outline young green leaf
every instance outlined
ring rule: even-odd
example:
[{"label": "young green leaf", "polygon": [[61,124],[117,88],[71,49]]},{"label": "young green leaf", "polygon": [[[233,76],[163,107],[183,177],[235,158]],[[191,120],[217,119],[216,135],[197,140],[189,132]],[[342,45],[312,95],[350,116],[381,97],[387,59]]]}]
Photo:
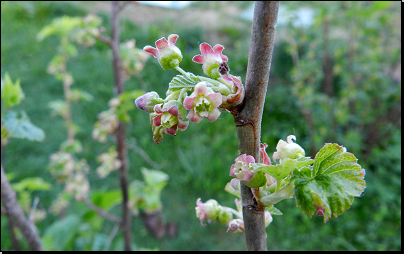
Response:
[{"label": "young green leaf", "polygon": [[1,90],[1,99],[3,100],[5,108],[6,107],[12,107],[19,104],[24,97],[24,95],[20,86],[20,82],[19,78],[15,83],[12,82],[10,77],[8,73],[5,73],[4,78],[4,82],[2,79]]},{"label": "young green leaf", "polygon": [[259,163],[255,163],[251,166],[255,169],[258,171],[256,172],[261,171],[270,175],[276,179],[277,181],[281,181],[282,180],[289,175],[292,171],[296,169],[300,170],[300,169],[313,163],[314,161],[315,160],[308,158],[310,157],[301,157],[297,159],[287,159],[283,160],[280,164],[272,165],[267,165]]},{"label": "young green leaf", "polygon": [[317,153],[313,166],[304,167],[301,171],[295,170],[291,179],[295,186],[294,195],[297,205],[307,214],[311,217],[315,213],[324,217],[324,222],[326,222],[331,218],[337,217],[350,207],[354,197],[360,196],[366,187],[363,174],[361,168],[353,154],[346,152],[346,148],[342,147],[337,144],[332,144],[328,143]]},{"label": "young green leaf", "polygon": [[186,73],[186,75],[178,75],[173,78],[169,84],[169,91],[175,91],[179,90],[183,88],[194,88],[197,83],[201,82],[201,79],[191,73]]},{"label": "young green leaf", "polygon": [[43,130],[37,127],[31,123],[28,117],[23,110],[20,117],[15,111],[9,111],[4,118],[3,124],[10,136],[16,138],[25,138],[32,141],[43,141],[45,137],[45,134]]}]

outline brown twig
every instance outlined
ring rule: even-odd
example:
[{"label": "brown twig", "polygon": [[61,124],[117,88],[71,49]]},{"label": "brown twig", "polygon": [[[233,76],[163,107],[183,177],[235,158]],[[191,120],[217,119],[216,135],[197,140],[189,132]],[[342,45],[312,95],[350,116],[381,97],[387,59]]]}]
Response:
[{"label": "brown twig", "polygon": [[1,164],[1,200],[4,206],[8,220],[12,222],[15,226],[19,228],[22,234],[26,240],[30,249],[34,251],[43,251],[43,250],[35,225],[29,222],[26,218],[17,200],[15,190],[14,192],[7,178],[4,170]]},{"label": "brown twig", "polygon": [[[279,5],[279,1],[256,1],[254,9],[254,16],[251,35],[250,48],[245,87],[245,98],[242,107],[238,109],[239,113],[235,119],[238,138],[238,147],[241,154],[253,155],[257,162],[261,159],[259,151],[260,145],[260,133],[263,108],[266,94],[275,36],[275,25],[277,20]],[[243,210],[244,228],[246,240],[247,250],[267,250],[266,241],[266,235],[264,221],[264,207],[258,206],[254,198],[251,189],[243,184],[241,184],[241,193]],[[242,120],[243,124],[238,124]]]},{"label": "brown twig", "polygon": [[110,214],[101,208],[97,206],[88,199],[86,198],[82,199],[83,204],[84,203],[97,213],[100,216],[114,222],[118,224],[121,224],[122,222],[123,221],[119,218],[111,214]]},{"label": "brown twig", "polygon": [[[127,154],[127,150],[125,142],[126,135],[125,124],[124,122],[120,121],[116,135],[117,139],[117,147],[118,157],[121,162],[121,166],[119,169],[120,184],[123,198],[122,203],[122,225],[121,223],[124,239],[125,251],[131,251],[131,219],[128,204],[128,167],[129,169]],[[112,1],[111,28],[111,47],[113,55],[113,60],[114,78],[117,95],[118,95],[124,92],[123,73],[121,66],[121,61],[119,45],[119,21],[118,17],[119,1]]]}]

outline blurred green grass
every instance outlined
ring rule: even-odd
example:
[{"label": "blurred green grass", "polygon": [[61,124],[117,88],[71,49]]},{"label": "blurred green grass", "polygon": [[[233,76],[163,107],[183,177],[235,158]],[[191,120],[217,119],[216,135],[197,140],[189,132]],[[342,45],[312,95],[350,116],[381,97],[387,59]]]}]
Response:
[{"label": "blurred green grass", "polygon": [[[231,115],[222,113],[218,121],[211,123],[204,121],[197,125],[191,123],[185,132],[179,132],[176,137],[167,135],[159,145],[153,143],[148,114],[135,109],[131,114],[132,122],[127,126],[128,146],[135,144],[147,152],[152,160],[165,166],[162,170],[171,177],[162,194],[163,210],[166,219],[178,223],[178,237],[174,239],[166,237],[159,241],[155,239],[146,231],[140,218],[133,218],[133,241],[136,246],[164,250],[245,250],[245,242],[242,234],[226,234],[226,228],[218,223],[202,227],[195,215],[195,202],[198,197],[205,201],[211,198],[218,200],[221,205],[234,207],[234,197],[222,190],[229,180],[228,171],[238,154],[236,132]],[[8,71],[12,79],[20,78],[26,98],[17,108],[25,110],[33,123],[45,131],[46,139],[41,143],[12,139],[4,150],[2,161],[7,172],[15,173],[14,183],[28,177],[39,176],[53,184],[53,190],[33,193],[40,198],[40,207],[47,209],[63,187],[57,184],[46,170],[50,155],[57,150],[66,137],[63,119],[50,117],[48,102],[63,98],[62,84],[46,73],[47,64],[56,53],[58,42],[56,38],[49,38],[39,43],[35,35],[54,18],[62,15],[83,16],[88,12],[79,6],[68,2],[37,2],[21,3],[1,2],[1,75]],[[367,187],[364,196],[354,201],[352,207],[341,216],[323,225],[321,217],[309,218],[296,208],[294,200],[287,200],[276,206],[285,214],[274,217],[274,221],[267,229],[269,250],[401,250],[401,130],[397,129],[392,137],[375,147],[371,156],[364,162],[358,154],[359,162],[367,171]],[[81,102],[73,106],[73,121],[81,128],[76,137],[83,143],[83,151],[79,156],[86,159],[92,169],[89,176],[92,191],[106,191],[120,188],[117,173],[110,174],[107,179],[99,179],[95,172],[97,155],[109,148],[111,143],[101,144],[91,139],[91,132],[98,113],[108,108],[108,102],[113,94],[113,77],[109,50],[105,45],[98,43],[92,48],[80,48],[79,55],[69,61],[67,66],[75,81],[72,87],[81,89],[91,94],[95,99],[91,102]],[[190,28],[185,24],[178,24],[168,17],[165,22],[137,25],[122,17],[120,25],[122,41],[135,38],[137,47],[154,44],[155,39],[175,33],[180,36],[176,45],[183,51],[182,69],[202,75],[201,66],[192,62],[192,57],[199,53],[198,44],[206,40],[213,33],[224,35],[223,42],[215,42],[225,45],[231,71],[245,79],[250,24],[246,23],[244,29],[234,29],[231,25],[207,31],[203,28]],[[307,133],[309,127],[300,113],[296,100],[291,94],[290,70],[292,66],[291,58],[285,49],[286,45],[279,42],[275,47],[270,83],[266,100],[262,125],[262,141],[269,145],[267,151],[271,156],[278,140],[292,133],[298,137],[298,143],[308,151],[310,140]],[[164,71],[152,57],[141,74],[148,91],[157,91],[162,97],[170,80],[177,73],[173,70]],[[79,231],[69,246],[73,250],[82,250],[84,241],[91,245],[98,233],[108,235],[114,226],[111,222],[101,222],[103,226],[97,229]],[[133,150],[129,148],[130,168],[130,180],[141,178],[140,167],[152,167]],[[84,205],[73,202],[66,214],[78,214],[85,225],[90,212]],[[11,248],[5,218],[1,218],[1,249],[6,250]],[[48,212],[47,218],[37,224],[41,237],[50,225],[59,219]],[[126,90],[142,89],[142,82],[132,77],[125,85]],[[122,234],[118,232],[111,249],[119,249],[122,245]],[[100,14],[109,35],[109,12]],[[120,217],[120,208],[116,207],[110,211]]]}]

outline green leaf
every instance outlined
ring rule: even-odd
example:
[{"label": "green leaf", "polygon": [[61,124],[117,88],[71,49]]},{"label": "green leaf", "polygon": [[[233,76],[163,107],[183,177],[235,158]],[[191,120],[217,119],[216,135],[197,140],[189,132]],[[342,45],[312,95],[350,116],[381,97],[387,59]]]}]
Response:
[{"label": "green leaf", "polygon": [[92,194],[91,199],[91,200],[94,204],[107,211],[111,209],[114,206],[122,202],[122,195],[121,190],[112,190],[108,191],[96,191]]},{"label": "green leaf", "polygon": [[260,202],[266,206],[269,206],[275,204],[280,201],[284,199],[292,198],[293,193],[294,189],[293,183],[289,183],[288,185],[277,191],[272,194],[261,197]]},{"label": "green leaf", "polygon": [[201,82],[201,79],[193,74],[191,73],[186,73],[186,75],[178,75],[172,79],[170,83],[169,84],[169,90],[174,91],[181,90],[179,89],[186,88],[194,88],[197,83]]},{"label": "green leaf", "polygon": [[277,181],[281,181],[282,180],[289,175],[292,171],[296,169],[300,169],[313,163],[314,161],[315,160],[308,158],[310,157],[301,157],[297,159],[290,159],[288,158],[284,160],[279,164],[273,165],[268,165],[257,163],[253,164],[252,167],[258,171],[262,171],[274,177]]},{"label": "green leaf", "polygon": [[4,78],[4,82],[2,79],[1,90],[1,99],[3,100],[5,108],[6,107],[12,107],[19,104],[24,96],[24,95],[20,86],[20,82],[19,78],[14,84],[12,81],[8,73],[5,73]]},{"label": "green leaf", "polygon": [[144,180],[147,185],[159,190],[163,189],[165,186],[169,177],[167,174],[161,171],[155,170],[151,170],[144,168],[141,169],[141,170],[143,177]]},{"label": "green leaf", "polygon": [[18,138],[25,138],[32,141],[43,141],[45,137],[45,134],[43,130],[37,127],[31,123],[28,117],[24,111],[22,111],[20,117],[19,117],[17,113],[13,111],[9,111],[5,116],[3,125],[7,130],[11,137]]},{"label": "green leaf", "polygon": [[269,213],[272,215],[283,215],[283,213],[278,209],[272,205],[270,206],[265,207],[265,211],[271,212]]},{"label": "green leaf", "polygon": [[323,209],[324,217],[324,222],[326,222],[331,218],[337,217],[350,207],[354,198],[360,196],[366,187],[365,181],[361,171],[361,167],[357,162],[357,160],[353,154],[346,152],[345,148],[336,144],[330,144],[328,143],[318,152],[315,158],[314,166],[304,167],[301,171],[295,170],[291,179],[295,186],[294,195],[297,205],[301,208],[303,212],[311,216],[321,208]]},{"label": "green leaf", "polygon": [[28,178],[24,179],[17,183],[12,184],[13,189],[18,192],[20,192],[26,190],[30,191],[45,190],[50,190],[52,186],[50,183],[44,181],[42,178],[38,177],[34,177],[32,178]]},{"label": "green leaf", "polygon": [[66,250],[66,248],[69,243],[74,237],[78,232],[81,223],[80,219],[77,215],[73,214],[65,217],[64,219],[56,221],[47,228],[44,235],[42,239],[43,241],[45,250],[54,250],[59,251]]},{"label": "green leaf", "polygon": [[256,171],[250,181],[247,182],[243,181],[239,181],[241,182],[247,186],[251,188],[257,188],[261,187],[265,185],[267,180],[265,176],[264,172],[260,171],[257,172]]}]

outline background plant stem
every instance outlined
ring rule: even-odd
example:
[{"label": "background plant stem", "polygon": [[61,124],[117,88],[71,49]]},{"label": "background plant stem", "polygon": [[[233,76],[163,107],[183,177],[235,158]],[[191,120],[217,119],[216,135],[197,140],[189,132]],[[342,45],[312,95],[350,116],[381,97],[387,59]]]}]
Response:
[{"label": "background plant stem", "polygon": [[5,208],[8,221],[14,225],[19,228],[22,234],[26,240],[30,249],[34,251],[43,251],[39,236],[38,236],[36,228],[34,224],[27,220],[17,200],[15,190],[14,192],[7,178],[4,170],[1,164],[1,200]]},{"label": "background plant stem", "polygon": [[[238,146],[240,153],[254,156],[256,161],[260,162],[260,154],[259,150],[260,146],[261,124],[264,103],[266,94],[275,36],[275,25],[277,21],[279,5],[279,1],[256,1],[254,8],[254,14],[249,52],[247,72],[245,86],[245,97],[243,105],[238,109],[239,113],[235,117],[235,121],[237,129],[238,142]],[[264,221],[264,208],[256,205],[251,189],[243,184],[241,184],[241,193],[243,212],[244,226],[247,249],[248,251],[263,250],[267,250],[266,241],[266,235]]]},{"label": "background plant stem", "polygon": [[[121,166],[119,169],[120,184],[123,198],[122,203],[122,223],[121,225],[124,237],[125,251],[131,251],[131,221],[130,212],[128,206],[128,165],[127,150],[125,142],[126,132],[124,122],[120,121],[116,135],[117,139],[117,147],[118,157],[121,162]],[[111,28],[111,47],[113,55],[113,63],[114,77],[116,92],[118,96],[124,92],[124,87],[119,46],[119,21],[118,17],[119,11],[119,1],[112,1]]]}]

